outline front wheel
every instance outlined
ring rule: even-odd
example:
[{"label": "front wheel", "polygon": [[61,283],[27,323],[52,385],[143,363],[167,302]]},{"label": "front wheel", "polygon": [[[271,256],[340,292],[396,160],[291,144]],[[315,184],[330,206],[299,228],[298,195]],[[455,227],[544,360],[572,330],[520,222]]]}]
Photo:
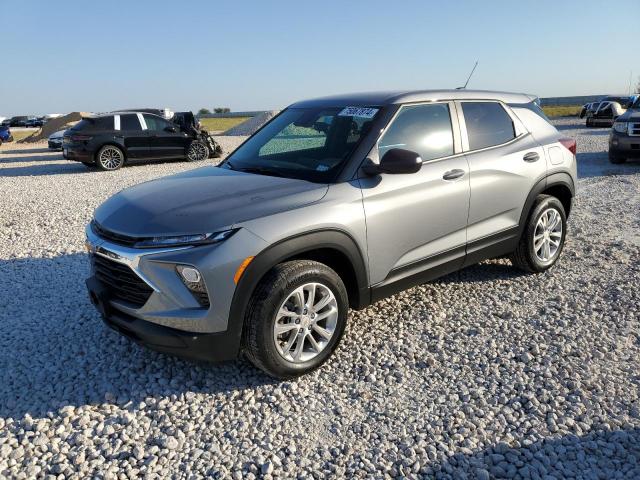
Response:
[{"label": "front wheel", "polygon": [[545,271],[553,266],[559,257],[564,245],[566,234],[566,215],[563,205],[557,198],[546,195],[538,195],[517,248],[511,257],[513,264],[522,270],[537,273]]},{"label": "front wheel", "polygon": [[96,164],[99,169],[106,171],[112,171],[121,168],[124,163],[124,155],[121,149],[113,145],[106,145],[101,147],[96,156]]},{"label": "front wheel", "polygon": [[207,159],[209,155],[209,150],[206,144],[198,140],[193,140],[189,146],[187,152],[187,160],[193,162],[197,161],[201,161]]},{"label": "front wheel", "polygon": [[325,265],[314,261],[300,260],[282,263],[274,267],[258,285],[248,305],[243,340],[243,350],[251,362],[271,376],[282,379],[292,378],[310,372],[324,363],[337,347],[346,326],[348,307],[348,298],[345,286],[337,273]]}]

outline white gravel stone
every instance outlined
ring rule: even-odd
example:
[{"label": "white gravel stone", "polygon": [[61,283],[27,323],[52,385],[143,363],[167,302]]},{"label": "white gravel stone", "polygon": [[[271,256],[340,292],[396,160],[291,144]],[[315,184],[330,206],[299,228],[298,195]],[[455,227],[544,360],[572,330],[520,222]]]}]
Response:
[{"label": "white gravel stone", "polygon": [[[579,192],[570,218],[568,242],[558,265],[542,275],[521,275],[504,259],[488,261],[387,299],[359,312],[353,312],[341,346],[326,366],[297,381],[274,382],[243,361],[220,365],[197,365],[141,348],[105,328],[86,295],[87,258],[83,247],[85,226],[97,205],[119,190],[144,181],[205,165],[180,162],[135,165],[115,172],[93,172],[39,146],[0,146],[0,478],[151,478],[368,477],[403,476],[407,478],[640,478],[640,288],[640,164],[612,165],[607,162],[607,130],[578,127],[576,120],[564,119],[556,122],[565,135],[578,138]],[[242,138],[218,137],[227,151]]]}]

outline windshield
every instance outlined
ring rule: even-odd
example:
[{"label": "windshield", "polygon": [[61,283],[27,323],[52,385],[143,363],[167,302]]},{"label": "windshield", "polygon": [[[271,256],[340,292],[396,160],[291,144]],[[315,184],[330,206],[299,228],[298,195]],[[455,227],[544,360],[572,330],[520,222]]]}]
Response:
[{"label": "windshield", "polygon": [[225,168],[253,173],[301,179],[316,182],[331,182],[335,177],[362,139],[368,132],[379,109],[374,107],[336,107],[334,108],[290,108],[284,111],[237,149],[221,166]]}]

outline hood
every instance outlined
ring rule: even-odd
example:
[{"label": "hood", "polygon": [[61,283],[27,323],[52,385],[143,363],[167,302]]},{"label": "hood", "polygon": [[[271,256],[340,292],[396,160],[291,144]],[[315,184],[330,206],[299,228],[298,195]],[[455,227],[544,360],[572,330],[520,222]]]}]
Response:
[{"label": "hood", "polygon": [[104,228],[123,235],[138,237],[159,236],[216,232],[247,220],[301,207],[319,201],[327,193],[328,185],[312,183],[307,181],[246,173],[215,167],[206,167],[148,182],[126,189],[110,198],[95,211],[95,220]]},{"label": "hood", "polygon": [[628,110],[617,118],[617,121],[623,121],[621,122],[627,121],[640,122],[640,108],[634,108]]}]

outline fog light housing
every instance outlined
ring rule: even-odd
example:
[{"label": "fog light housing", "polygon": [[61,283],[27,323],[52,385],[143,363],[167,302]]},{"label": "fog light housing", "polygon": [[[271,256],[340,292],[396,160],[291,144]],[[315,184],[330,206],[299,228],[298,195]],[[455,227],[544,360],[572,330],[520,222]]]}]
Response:
[{"label": "fog light housing", "polygon": [[182,281],[202,307],[209,307],[210,303],[207,291],[201,274],[197,268],[187,265],[176,265],[176,270]]}]

